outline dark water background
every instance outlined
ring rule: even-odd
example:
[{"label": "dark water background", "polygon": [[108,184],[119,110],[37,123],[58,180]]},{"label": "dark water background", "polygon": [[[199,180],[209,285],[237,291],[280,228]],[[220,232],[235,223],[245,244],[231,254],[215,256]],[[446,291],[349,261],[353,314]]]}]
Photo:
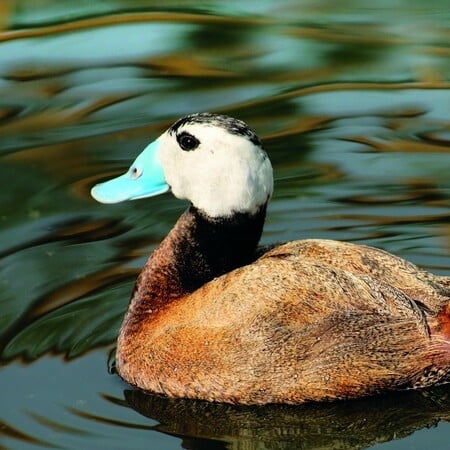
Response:
[{"label": "dark water background", "polygon": [[264,243],[307,237],[339,239],[379,246],[441,275],[450,273],[450,9],[448,1],[205,1],[5,1],[0,2],[0,449],[68,448],[249,449],[389,449],[450,448],[450,387],[356,401],[300,407],[233,408],[229,406],[166,400],[129,391],[125,384],[107,372],[107,361],[135,278],[147,255],[168,231],[186,205],[168,195],[114,206],[97,205],[88,194],[93,183],[122,172],[141,149],[178,117],[196,111],[223,112],[246,120],[262,137],[275,169],[275,190],[263,239]]}]

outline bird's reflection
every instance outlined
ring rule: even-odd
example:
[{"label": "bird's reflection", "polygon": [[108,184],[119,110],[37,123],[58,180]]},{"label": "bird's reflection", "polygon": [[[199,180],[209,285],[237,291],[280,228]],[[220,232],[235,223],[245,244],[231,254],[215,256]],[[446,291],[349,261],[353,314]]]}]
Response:
[{"label": "bird's reflection", "polygon": [[404,437],[421,428],[434,426],[441,420],[450,421],[450,385],[430,390],[410,391],[350,401],[292,406],[277,405],[245,407],[180,399],[170,399],[133,390],[124,391],[127,404],[138,412],[159,422],[156,430],[183,438],[183,448],[199,450],[206,448],[211,449],[289,449],[293,448],[310,449],[362,449],[374,444]]}]

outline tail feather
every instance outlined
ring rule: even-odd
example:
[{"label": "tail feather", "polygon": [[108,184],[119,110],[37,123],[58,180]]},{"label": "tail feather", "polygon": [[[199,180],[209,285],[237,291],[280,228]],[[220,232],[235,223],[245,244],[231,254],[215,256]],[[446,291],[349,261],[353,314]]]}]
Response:
[{"label": "tail feather", "polygon": [[449,343],[450,345],[450,301],[447,305],[442,308],[438,315],[438,328],[439,332]]}]

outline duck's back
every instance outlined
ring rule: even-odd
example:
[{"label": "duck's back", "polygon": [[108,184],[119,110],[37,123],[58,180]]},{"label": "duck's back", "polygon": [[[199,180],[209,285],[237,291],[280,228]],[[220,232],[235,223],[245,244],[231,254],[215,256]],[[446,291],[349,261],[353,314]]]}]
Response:
[{"label": "duck's back", "polygon": [[407,388],[450,381],[450,279],[431,275],[399,258],[374,248],[324,240],[305,240],[285,244],[270,250],[252,264],[235,270],[211,281],[193,293],[170,304],[133,334],[129,332],[121,344],[128,360],[122,362],[121,372],[128,381],[143,388],[171,395],[241,403],[299,402],[303,401],[353,397],[389,389]]},{"label": "duck's back", "polygon": [[436,313],[447,303],[450,297],[450,277],[440,277],[425,271],[405,260],[380,249],[363,245],[357,245],[345,242],[329,240],[308,239],[291,242],[276,248],[265,256],[272,257],[280,253],[286,252],[299,259],[307,258],[313,262],[325,265],[358,275],[367,275],[377,280],[391,285],[396,288],[401,290],[416,302],[420,302],[428,311]]}]

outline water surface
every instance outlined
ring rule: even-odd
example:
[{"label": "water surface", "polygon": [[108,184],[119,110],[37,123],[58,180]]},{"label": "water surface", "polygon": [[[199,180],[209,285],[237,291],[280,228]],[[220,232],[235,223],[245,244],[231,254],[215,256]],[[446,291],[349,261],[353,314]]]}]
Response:
[{"label": "water surface", "polygon": [[0,4],[0,366],[0,447],[8,449],[71,448],[196,448],[356,448],[397,449],[424,448],[447,449],[450,436],[449,388],[390,395],[357,401],[298,407],[234,408],[229,406],[169,400],[137,393],[107,371],[107,364],[135,277],[151,251],[166,234],[186,205],[168,195],[114,206],[97,205],[89,196],[90,186],[124,170],[144,146],[180,116],[197,111],[222,112],[246,120],[261,136],[275,168],[275,191],[262,241],[268,243],[306,237],[330,238],[375,245],[442,275],[450,273],[450,9],[446,1],[351,2],[293,1],[268,2],[170,1],[30,2],[9,0]]}]

